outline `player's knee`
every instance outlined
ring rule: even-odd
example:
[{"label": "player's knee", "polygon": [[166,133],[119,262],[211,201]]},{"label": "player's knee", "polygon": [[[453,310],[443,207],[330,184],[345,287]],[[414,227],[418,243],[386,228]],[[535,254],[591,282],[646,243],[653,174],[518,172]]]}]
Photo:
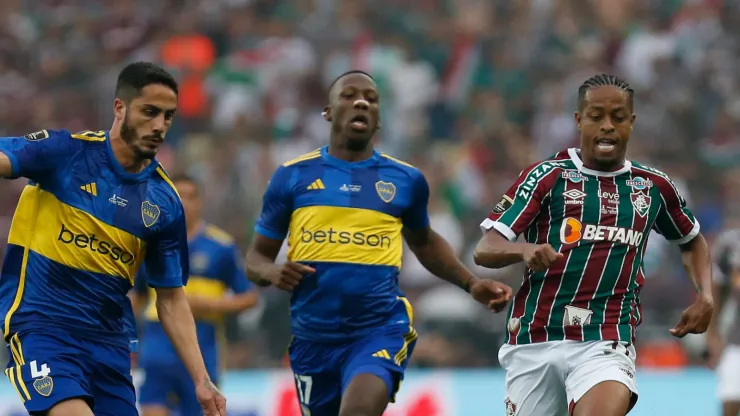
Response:
[{"label": "player's knee", "polygon": [[594,386],[574,405],[572,416],[625,416],[629,410],[633,399],[631,391],[622,383],[615,381],[604,381]]},{"label": "player's knee", "polygon": [[91,407],[84,400],[77,398],[70,399],[60,402],[55,405],[44,414],[47,416],[94,416]]}]

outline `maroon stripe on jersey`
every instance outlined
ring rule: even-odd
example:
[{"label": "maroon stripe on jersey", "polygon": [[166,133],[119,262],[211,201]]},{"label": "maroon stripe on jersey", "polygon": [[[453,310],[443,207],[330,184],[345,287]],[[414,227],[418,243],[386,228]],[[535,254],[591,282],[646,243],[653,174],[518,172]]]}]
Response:
[{"label": "maroon stripe on jersey", "polygon": [[694,223],[690,217],[686,214],[682,208],[682,204],[677,190],[671,181],[662,176],[643,168],[634,167],[633,169],[638,170],[644,174],[645,178],[651,180],[659,190],[667,206],[665,208],[667,213],[676,225],[678,231],[683,235],[688,235],[693,229]]},{"label": "maroon stripe on jersey", "polygon": [[[559,289],[571,250],[578,244],[568,245],[564,245],[560,250],[564,255],[564,258],[555,264],[545,272],[544,281],[537,304],[537,308],[533,317],[530,327],[530,333],[531,341],[534,343],[547,341],[547,328],[553,304]],[[570,217],[581,218],[583,205],[573,204],[565,205],[565,210],[564,217]],[[549,212],[543,212],[543,219],[546,220],[546,225],[540,222],[540,235],[545,235],[545,243],[550,231],[550,217]],[[585,181],[575,183],[566,179],[564,192],[571,190],[576,190],[583,191]],[[581,197],[580,201],[584,201]]]},{"label": "maroon stripe on jersey", "polygon": [[[630,247],[625,257],[623,265],[613,291],[613,294],[607,303],[604,318],[604,328],[602,332],[603,339],[608,340],[616,340],[620,338],[616,326],[619,322],[624,296],[629,291],[629,287],[631,283],[631,278],[635,272],[634,268],[635,264],[635,258],[641,250],[640,247]],[[651,229],[646,229],[648,216],[643,217],[635,213],[633,216],[633,223],[632,230],[644,232],[644,238],[646,238]],[[641,270],[641,262],[638,262],[637,268],[638,277]],[[645,241],[644,246],[648,243]]]},{"label": "maroon stripe on jersey", "polygon": [[[585,309],[589,309],[590,303],[596,292],[610,254],[613,243],[608,242],[594,242],[578,288],[571,305]],[[601,213],[599,217],[599,225],[608,226],[617,226],[617,214],[613,213],[610,214],[608,208],[617,208],[620,202],[599,197],[600,209],[603,207],[607,208],[607,213]],[[599,189],[600,193],[617,194],[617,186],[614,178],[608,177],[599,177]],[[579,326],[565,326],[566,339],[583,339],[583,328]]]},{"label": "maroon stripe on jersey", "polygon": [[[530,193],[530,196],[525,205],[519,212],[515,220],[511,223],[509,227],[514,233],[518,235],[525,231],[530,224],[533,218],[537,217],[541,209],[541,202],[545,195],[550,192],[562,169],[558,168],[553,168],[537,180],[538,181],[534,188]],[[507,196],[515,201],[519,187],[533,169],[530,168],[530,172],[521,175],[505,194]],[[491,211],[487,218],[493,221],[498,221],[506,212],[498,213]],[[541,165],[542,163],[533,166],[535,168]]]},{"label": "maroon stripe on jersey", "polygon": [[[609,256],[613,243],[608,242],[603,242],[593,243],[594,245],[584,271],[583,276],[573,301],[571,304],[577,307],[588,309],[589,303],[596,292]],[[613,178],[609,177],[600,178],[600,191],[612,194],[617,193],[617,187]],[[617,226],[617,214],[601,212],[599,225],[608,226]],[[600,207],[617,208],[618,204],[600,197]]]},{"label": "maroon stripe on jersey", "polygon": [[[517,292],[514,298],[512,308],[511,318],[519,319],[525,312],[526,301],[531,291],[531,283],[529,277],[526,270],[525,273],[523,284]],[[509,345],[517,345],[517,336],[521,326],[521,322],[513,331],[507,328],[509,331]]]}]

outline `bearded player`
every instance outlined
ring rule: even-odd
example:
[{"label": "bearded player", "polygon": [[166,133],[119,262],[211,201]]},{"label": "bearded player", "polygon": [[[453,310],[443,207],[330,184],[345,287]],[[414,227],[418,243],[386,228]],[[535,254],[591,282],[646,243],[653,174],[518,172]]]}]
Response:
[{"label": "bearded player", "polygon": [[[498,312],[508,301],[512,289],[493,281],[478,279],[461,263],[447,242],[430,228],[427,211],[429,188],[424,176],[416,167],[374,150],[371,140],[380,125],[378,87],[367,73],[352,71],[341,76],[331,85],[324,117],[332,125],[329,145],[286,163],[277,169],[266,191],[255,237],[247,256],[247,275],[260,285],[272,285],[292,293],[291,306],[293,340],[288,350],[303,415],[317,416],[380,416],[397,391],[416,340],[411,306],[398,287],[403,238],[429,272],[466,290],[478,301]],[[275,264],[275,259],[287,235],[289,239],[288,263]]]},{"label": "bearded player", "polygon": [[[579,105],[575,118],[581,137],[580,149],[567,149],[526,169],[481,225],[485,234],[476,248],[475,262],[485,267],[498,268],[523,261],[527,265],[524,281],[510,308],[506,343],[499,352],[499,359],[506,372],[506,405],[508,414],[541,416],[569,413],[576,416],[625,416],[636,402],[634,330],[642,322],[639,293],[644,281],[642,263],[648,235],[653,229],[680,248],[684,265],[697,290],[696,302],[683,312],[680,321],[669,333],[677,337],[706,331],[712,316],[712,270],[707,243],[699,231],[699,225],[669,178],[661,171],[626,160],[625,153],[635,119],[633,111],[633,91],[625,81],[615,76],[602,74],[589,79],[579,88]],[[522,233],[526,242],[515,242]]]},{"label": "bearded player", "polygon": [[157,294],[157,308],[161,323],[196,384],[196,393],[206,415],[225,415],[225,400],[210,380],[198,344],[195,326],[183,287],[188,277],[188,246],[182,204],[172,183],[155,157],[172,122],[177,107],[178,85],[171,75],[154,64],[141,62],[126,66],[118,77],[113,107],[114,121],[110,131],[72,133],[62,130],[45,130],[19,137],[0,138],[0,177],[29,179],[15,211],[8,239],[8,247],[0,278],[0,313],[3,318],[3,332],[12,357],[5,373],[30,414],[57,416],[137,416],[129,350],[132,309],[127,295],[142,264],[153,278],[149,282]]}]

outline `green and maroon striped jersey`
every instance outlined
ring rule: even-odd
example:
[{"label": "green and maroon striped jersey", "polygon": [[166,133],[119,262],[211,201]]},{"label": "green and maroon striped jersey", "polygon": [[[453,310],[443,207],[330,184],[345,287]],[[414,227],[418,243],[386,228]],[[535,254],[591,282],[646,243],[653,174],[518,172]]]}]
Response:
[{"label": "green and maroon striped jersey", "polygon": [[523,234],[526,242],[540,244],[548,243],[565,256],[545,272],[526,270],[523,283],[516,295],[509,310],[507,342],[514,345],[558,340],[608,340],[633,342],[635,328],[642,322],[639,293],[644,281],[642,262],[650,231],[655,230],[671,242],[682,245],[699,234],[699,225],[674,185],[667,175],[655,169],[629,161],[619,170],[612,172],[599,172],[584,167],[577,149],[568,149],[525,169],[480,226],[485,233],[494,229],[512,242]]}]

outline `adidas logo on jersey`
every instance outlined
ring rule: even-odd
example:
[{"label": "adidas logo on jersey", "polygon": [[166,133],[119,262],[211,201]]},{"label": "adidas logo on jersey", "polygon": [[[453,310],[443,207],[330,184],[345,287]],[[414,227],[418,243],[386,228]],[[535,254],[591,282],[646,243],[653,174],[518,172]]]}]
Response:
[{"label": "adidas logo on jersey", "polygon": [[325,185],[323,183],[321,179],[318,179],[314,181],[305,189],[312,190],[321,190],[325,189]]},{"label": "adidas logo on jersey", "polygon": [[560,239],[563,244],[574,244],[580,241],[601,242],[607,242],[638,246],[642,243],[644,236],[642,232],[622,227],[588,224],[584,224],[574,218],[565,218],[561,226],[560,233]]},{"label": "adidas logo on jersey", "polygon": [[93,196],[97,196],[98,195],[97,191],[97,187],[96,183],[91,183],[89,184],[83,185],[79,188],[82,190],[93,195]]},{"label": "adidas logo on jersey", "polygon": [[387,350],[383,349],[383,350],[377,352],[371,355],[374,357],[386,359],[390,359],[391,358]]}]

